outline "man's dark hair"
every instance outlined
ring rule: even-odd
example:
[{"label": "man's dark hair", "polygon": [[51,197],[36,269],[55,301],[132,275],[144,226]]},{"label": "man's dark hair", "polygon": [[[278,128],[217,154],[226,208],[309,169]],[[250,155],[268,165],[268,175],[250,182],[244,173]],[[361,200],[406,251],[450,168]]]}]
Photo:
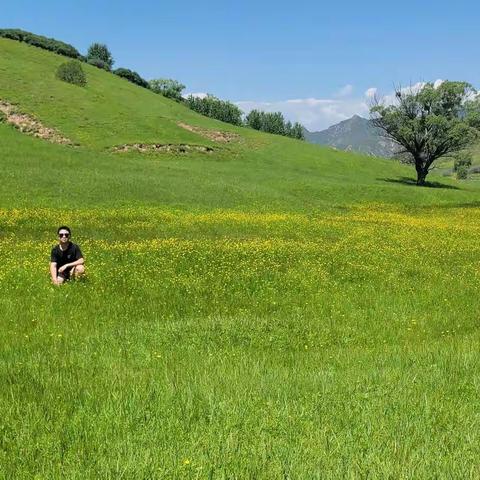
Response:
[{"label": "man's dark hair", "polygon": [[70,235],[71,235],[71,231],[69,227],[67,226],[60,226],[57,231],[57,235],[59,234],[61,230],[67,230]]}]

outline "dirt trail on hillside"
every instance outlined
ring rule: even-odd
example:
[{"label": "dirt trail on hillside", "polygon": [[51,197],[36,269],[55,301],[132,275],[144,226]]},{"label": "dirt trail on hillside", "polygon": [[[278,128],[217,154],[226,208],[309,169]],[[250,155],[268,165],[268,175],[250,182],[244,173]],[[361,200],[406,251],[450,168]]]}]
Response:
[{"label": "dirt trail on hillside", "polygon": [[113,151],[117,153],[121,153],[134,151],[142,153],[166,153],[185,154],[194,152],[209,153],[213,152],[213,148],[205,146],[192,145],[186,144],[149,144],[137,143],[135,144],[127,144],[119,146],[113,148]]},{"label": "dirt trail on hillside", "polygon": [[73,145],[72,141],[62,135],[57,131],[51,128],[44,126],[40,121],[29,115],[19,112],[16,106],[0,99],[0,116],[2,116],[6,122],[12,125],[23,133],[55,143],[66,145]]},{"label": "dirt trail on hillside", "polygon": [[216,142],[223,143],[228,143],[239,139],[239,135],[234,133],[218,131],[209,130],[194,126],[186,124],[182,122],[178,122],[177,125],[189,131],[196,133],[209,139]]}]

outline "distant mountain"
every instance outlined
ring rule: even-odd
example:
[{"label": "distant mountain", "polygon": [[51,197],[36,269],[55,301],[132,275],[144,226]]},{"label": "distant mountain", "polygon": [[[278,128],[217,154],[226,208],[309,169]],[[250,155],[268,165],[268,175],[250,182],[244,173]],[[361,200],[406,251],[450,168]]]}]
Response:
[{"label": "distant mountain", "polygon": [[305,129],[304,132],[306,140],[311,143],[326,145],[342,150],[360,152],[368,155],[388,158],[393,156],[396,149],[395,144],[381,136],[378,129],[372,125],[370,121],[355,114],[352,118],[348,119],[319,132],[311,132]]}]

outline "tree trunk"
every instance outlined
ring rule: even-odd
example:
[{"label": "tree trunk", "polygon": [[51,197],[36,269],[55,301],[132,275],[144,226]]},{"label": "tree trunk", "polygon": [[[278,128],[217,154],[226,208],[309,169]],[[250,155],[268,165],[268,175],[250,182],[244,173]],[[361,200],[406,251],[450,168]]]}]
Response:
[{"label": "tree trunk", "polygon": [[424,186],[425,184],[425,180],[428,173],[428,171],[424,171],[422,168],[421,170],[417,170],[417,185],[420,186]]},{"label": "tree trunk", "polygon": [[426,177],[428,174],[429,170],[428,166],[429,164],[425,159],[421,157],[417,157],[416,159],[415,157],[415,167],[417,174],[417,182],[416,182],[418,186],[424,186]]}]

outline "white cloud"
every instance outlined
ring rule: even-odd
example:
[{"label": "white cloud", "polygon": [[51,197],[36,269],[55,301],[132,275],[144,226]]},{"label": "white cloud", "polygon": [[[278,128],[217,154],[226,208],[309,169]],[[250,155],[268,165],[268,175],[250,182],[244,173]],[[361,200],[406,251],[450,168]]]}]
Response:
[{"label": "white cloud", "polygon": [[367,98],[371,99],[374,98],[377,92],[377,88],[373,87],[371,87],[366,90],[364,94]]},{"label": "white cloud", "polygon": [[349,118],[356,114],[361,116],[368,117],[369,113],[369,108],[364,98],[356,99],[328,99],[306,98],[304,99],[296,99],[282,100],[270,102],[254,101],[243,101],[235,102],[243,111],[247,113],[253,109],[257,109],[269,112],[273,112],[278,111],[282,112],[285,118],[293,122],[299,122],[311,131],[315,131],[322,130],[341,121]]},{"label": "white cloud", "polygon": [[349,96],[353,93],[353,89],[354,89],[353,85],[349,84],[346,85],[339,89],[335,95],[335,97],[341,98]]}]

